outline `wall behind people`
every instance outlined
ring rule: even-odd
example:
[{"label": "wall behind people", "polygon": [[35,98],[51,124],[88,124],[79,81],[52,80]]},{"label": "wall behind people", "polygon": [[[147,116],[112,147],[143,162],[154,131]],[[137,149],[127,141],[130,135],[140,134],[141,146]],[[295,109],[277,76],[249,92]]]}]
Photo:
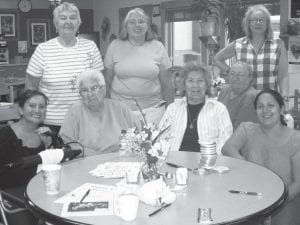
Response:
[{"label": "wall behind people", "polygon": [[[15,37],[5,37],[5,39],[8,43],[9,55],[10,61],[11,63],[15,55],[18,55],[18,41],[27,40],[27,53],[22,54],[23,57],[28,58],[31,56],[36,46],[32,46],[30,42],[30,29],[29,22],[46,22],[47,26],[47,30],[51,32],[47,33],[47,40],[56,36],[56,32],[52,22],[52,9],[50,9],[49,0],[29,0],[32,4],[32,8],[28,13],[23,13],[18,10],[18,4],[19,0],[0,0],[0,13],[11,13],[15,15],[16,33]],[[68,2],[72,2],[76,4],[80,10],[82,22],[82,26],[80,28],[80,32],[93,32],[94,30],[93,3],[92,5],[92,0],[85,0],[84,2],[79,0],[67,0]]]},{"label": "wall behind people", "polygon": [[[120,0],[94,0],[93,3],[93,8],[96,13],[94,15],[94,20],[95,30],[97,30],[101,31],[101,27],[102,21],[104,17],[108,17],[109,18],[111,22],[111,26],[110,33],[109,35],[114,33],[114,34],[118,35],[119,31],[119,8],[123,8],[135,6],[148,5],[150,4],[155,5],[163,3],[161,2],[171,1],[169,0],[126,0],[128,1]],[[102,54],[104,54],[105,53],[109,43],[109,40],[104,41],[102,39],[101,42],[100,46]],[[156,24],[160,29],[161,25],[161,17],[159,16],[156,16],[152,17],[152,22]]]}]

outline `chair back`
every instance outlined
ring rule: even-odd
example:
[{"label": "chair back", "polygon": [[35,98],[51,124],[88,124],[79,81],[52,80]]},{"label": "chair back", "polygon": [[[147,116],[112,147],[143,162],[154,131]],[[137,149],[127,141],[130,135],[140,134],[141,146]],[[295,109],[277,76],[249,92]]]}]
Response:
[{"label": "chair back", "polygon": [[24,202],[18,198],[6,192],[2,191],[0,191],[0,207],[2,219],[5,225],[37,225],[38,223],[38,219],[34,217],[34,216],[25,206]]},{"label": "chair back", "polygon": [[9,94],[9,89],[7,85],[3,82],[0,82],[0,96],[8,96]]}]

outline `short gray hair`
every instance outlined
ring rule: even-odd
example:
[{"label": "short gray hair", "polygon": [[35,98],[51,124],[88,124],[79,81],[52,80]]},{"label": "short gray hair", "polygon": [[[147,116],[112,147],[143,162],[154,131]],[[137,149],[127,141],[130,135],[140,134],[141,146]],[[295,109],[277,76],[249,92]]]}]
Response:
[{"label": "short gray hair", "polygon": [[148,29],[145,36],[145,41],[152,41],[154,38],[154,34],[151,28],[149,20],[149,16],[140,8],[135,8],[131,10],[130,10],[127,14],[122,23],[122,26],[121,31],[119,36],[121,40],[128,40],[128,33],[127,26],[128,20],[130,16],[130,15],[135,14],[140,16],[146,20],[147,22]]},{"label": "short gray hair", "polygon": [[240,65],[244,67],[246,67],[247,71],[249,75],[250,76],[252,77],[253,76],[253,72],[252,68],[247,62],[238,60],[239,61],[237,61],[234,63],[232,65],[229,71],[230,71],[233,66],[236,65]]},{"label": "short gray hair", "polygon": [[81,19],[79,10],[75,4],[67,2],[63,2],[63,3],[57,6],[53,11],[53,23],[56,28],[57,28],[58,19],[59,13],[63,12],[64,11],[71,11],[76,13],[78,22],[79,22],[79,27],[81,23]]},{"label": "short gray hair", "polygon": [[103,74],[99,70],[91,69],[83,72],[78,76],[77,81],[77,86],[79,90],[82,84],[82,83],[88,80],[94,80],[100,85],[105,85],[105,82]]},{"label": "short gray hair", "polygon": [[185,82],[189,74],[194,71],[203,74],[205,79],[206,85],[206,94],[210,96],[212,94],[211,91],[212,81],[212,77],[210,72],[207,67],[201,64],[194,62],[190,62],[184,66],[182,76],[183,74],[183,83],[185,86]]},{"label": "short gray hair", "polygon": [[243,19],[243,29],[246,35],[249,39],[252,39],[252,32],[250,28],[250,17],[253,12],[261,11],[264,15],[266,19],[266,24],[265,39],[269,39],[273,38],[273,31],[271,25],[271,15],[269,11],[264,5],[258,4],[259,5],[249,6],[248,8],[244,18]]}]

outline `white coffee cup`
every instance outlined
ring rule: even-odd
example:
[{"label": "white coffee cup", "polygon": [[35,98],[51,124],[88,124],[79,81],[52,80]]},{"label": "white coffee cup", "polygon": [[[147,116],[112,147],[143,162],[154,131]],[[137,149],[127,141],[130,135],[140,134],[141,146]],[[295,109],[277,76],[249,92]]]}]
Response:
[{"label": "white coffee cup", "polygon": [[115,212],[117,216],[126,221],[130,221],[134,220],[137,216],[138,209],[139,203],[139,199],[137,195],[133,194],[125,194],[120,196],[119,196],[116,202],[116,208]]},{"label": "white coffee cup", "polygon": [[60,187],[61,174],[61,170],[62,166],[57,164],[45,164],[44,166],[43,164],[41,168],[42,172],[44,181],[44,185],[46,193],[50,195],[54,195],[59,193]]},{"label": "white coffee cup", "polygon": [[129,184],[138,184],[139,180],[140,173],[139,169],[135,168],[130,168],[126,170],[126,183]]}]

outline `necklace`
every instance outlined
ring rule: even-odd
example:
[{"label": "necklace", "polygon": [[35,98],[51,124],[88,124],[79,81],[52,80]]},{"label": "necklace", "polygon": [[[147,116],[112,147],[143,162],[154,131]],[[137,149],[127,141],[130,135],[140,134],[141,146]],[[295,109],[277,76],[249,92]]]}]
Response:
[{"label": "necklace", "polygon": [[201,110],[204,104],[205,103],[200,103],[202,104],[192,105],[188,104],[187,106],[188,118],[188,127],[189,129],[193,129],[196,127],[195,120],[196,122],[199,114],[199,113]]},{"label": "necklace", "polygon": [[191,121],[191,114],[189,108],[190,107],[187,107],[188,115],[188,119],[189,123],[188,126],[190,129],[194,129],[194,124],[192,124],[196,121],[198,114],[196,114],[196,115]]}]

